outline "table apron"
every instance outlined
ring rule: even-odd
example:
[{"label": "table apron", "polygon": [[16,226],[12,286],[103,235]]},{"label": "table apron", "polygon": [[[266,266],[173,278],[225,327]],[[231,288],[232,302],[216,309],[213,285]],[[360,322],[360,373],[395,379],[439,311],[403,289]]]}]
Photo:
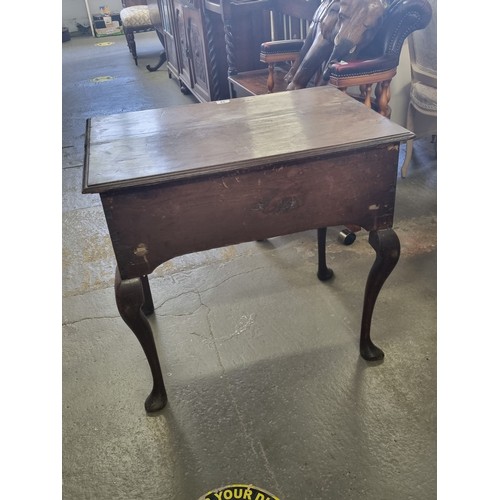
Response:
[{"label": "table apron", "polygon": [[176,256],[244,242],[258,240],[323,227],[345,225],[357,225],[369,231],[392,227],[396,187],[398,160],[398,144],[387,145],[354,152],[346,152],[326,157],[271,164],[248,170],[235,171],[169,183],[117,190],[101,193],[101,199],[121,278],[128,279],[150,274],[158,265]]}]

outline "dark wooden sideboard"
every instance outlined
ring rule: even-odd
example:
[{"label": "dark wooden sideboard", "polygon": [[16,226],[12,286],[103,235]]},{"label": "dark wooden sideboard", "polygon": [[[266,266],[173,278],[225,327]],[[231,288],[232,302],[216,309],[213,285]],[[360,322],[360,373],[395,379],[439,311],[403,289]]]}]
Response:
[{"label": "dark wooden sideboard", "polygon": [[186,93],[190,92],[201,102],[227,98],[227,74],[223,27],[220,16],[206,15],[203,0],[147,0],[153,23],[158,33],[163,39],[166,61],[170,77],[176,78],[179,82],[181,90]]},{"label": "dark wooden sideboard", "polygon": [[[287,3],[287,10],[297,11],[297,15],[309,19],[319,4],[321,0],[147,0],[153,23],[163,41],[169,76],[177,79],[183,92],[190,92],[201,102],[222,100],[230,97],[228,75],[266,68],[259,58],[261,44],[274,38],[282,39],[288,30],[290,37],[304,36],[303,30],[293,30],[295,19],[284,19],[275,13],[281,12],[283,2]],[[295,8],[290,10],[290,4]]]}]

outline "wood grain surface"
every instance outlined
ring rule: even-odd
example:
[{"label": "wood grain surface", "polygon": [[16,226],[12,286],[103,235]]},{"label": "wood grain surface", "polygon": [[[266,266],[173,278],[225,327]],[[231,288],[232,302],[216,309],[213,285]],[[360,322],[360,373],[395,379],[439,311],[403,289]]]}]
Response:
[{"label": "wood grain surface", "polygon": [[152,185],[216,173],[253,168],[289,160],[311,158],[344,151],[350,151],[408,140],[413,137],[412,133],[385,118],[331,86],[326,86],[281,93],[135,112],[93,118],[88,120],[83,189],[84,193],[102,192],[134,186]]}]

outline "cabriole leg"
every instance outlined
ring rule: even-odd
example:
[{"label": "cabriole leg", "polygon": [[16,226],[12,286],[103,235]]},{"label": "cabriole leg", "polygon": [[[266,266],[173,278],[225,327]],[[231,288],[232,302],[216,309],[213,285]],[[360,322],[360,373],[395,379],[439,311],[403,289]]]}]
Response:
[{"label": "cabriole leg", "polygon": [[372,361],[379,360],[384,357],[384,352],[372,342],[370,336],[371,321],[376,300],[381,289],[384,283],[398,262],[400,254],[400,242],[395,232],[391,229],[376,231],[371,231],[369,235],[369,242],[376,252],[376,259],[370,271],[366,284],[362,316],[360,340],[360,354],[365,360]]},{"label": "cabriole leg", "polygon": [[317,276],[319,280],[324,281],[328,280],[332,278],[334,274],[332,270],[326,266],[326,239],[327,227],[317,229],[318,251],[318,267]]},{"label": "cabriole leg", "polygon": [[122,318],[138,339],[143,349],[149,364],[152,373],[153,381],[153,388],[145,403],[145,408],[147,412],[153,412],[161,409],[167,404],[167,396],[162,375],[160,364],[151,328],[149,323],[145,316],[143,309],[152,312],[153,306],[149,284],[146,276],[122,281],[117,268],[115,276],[115,294],[118,310]]},{"label": "cabriole leg", "polygon": [[142,306],[142,311],[146,316],[151,315],[154,311],[154,307],[149,281],[147,276],[143,276],[140,278],[144,296],[144,302]]}]

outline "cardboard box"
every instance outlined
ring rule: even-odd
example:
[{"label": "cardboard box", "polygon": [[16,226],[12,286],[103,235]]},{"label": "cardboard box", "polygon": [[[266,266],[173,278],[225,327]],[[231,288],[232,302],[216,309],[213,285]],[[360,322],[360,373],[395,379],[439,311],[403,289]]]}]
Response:
[{"label": "cardboard box", "polygon": [[121,23],[120,15],[118,14],[105,15],[101,14],[93,14],[93,23],[95,36],[98,37],[117,35],[123,35],[123,29]]}]

